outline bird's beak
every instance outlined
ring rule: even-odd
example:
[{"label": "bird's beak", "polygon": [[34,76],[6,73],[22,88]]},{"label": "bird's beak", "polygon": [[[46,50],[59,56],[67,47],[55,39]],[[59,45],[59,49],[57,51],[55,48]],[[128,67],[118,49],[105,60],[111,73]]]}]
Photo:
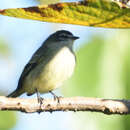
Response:
[{"label": "bird's beak", "polygon": [[79,37],[75,36],[73,36],[72,39],[75,40],[79,39]]}]

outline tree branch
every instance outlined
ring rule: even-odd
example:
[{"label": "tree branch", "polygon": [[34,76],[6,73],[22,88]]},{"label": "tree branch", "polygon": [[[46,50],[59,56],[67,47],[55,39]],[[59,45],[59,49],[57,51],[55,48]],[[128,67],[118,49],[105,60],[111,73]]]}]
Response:
[{"label": "tree branch", "polygon": [[46,112],[63,111],[88,111],[101,112],[105,114],[130,114],[130,100],[118,100],[94,98],[79,97],[65,98],[60,98],[60,103],[53,99],[44,99],[42,104],[40,108],[40,104],[37,101],[37,99],[31,99],[13,98],[8,98],[1,96],[0,97],[0,110],[8,110],[19,111],[27,113],[42,112]]}]

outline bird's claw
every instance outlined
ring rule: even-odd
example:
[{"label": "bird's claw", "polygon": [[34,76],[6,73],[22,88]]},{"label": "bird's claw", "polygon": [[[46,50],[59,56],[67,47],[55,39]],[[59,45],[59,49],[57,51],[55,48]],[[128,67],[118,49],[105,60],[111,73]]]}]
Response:
[{"label": "bird's claw", "polygon": [[56,102],[60,103],[60,98],[63,98],[60,96],[55,95],[51,90],[50,92],[53,96],[54,97],[54,101],[58,101]]}]

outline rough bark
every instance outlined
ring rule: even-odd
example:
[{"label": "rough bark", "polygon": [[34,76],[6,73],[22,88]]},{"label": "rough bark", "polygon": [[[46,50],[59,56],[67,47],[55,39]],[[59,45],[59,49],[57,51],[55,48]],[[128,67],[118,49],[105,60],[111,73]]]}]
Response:
[{"label": "rough bark", "polygon": [[58,104],[57,100],[51,99],[44,99],[42,104],[40,105],[37,100],[38,99],[31,99],[13,98],[9,98],[1,96],[0,99],[0,110],[6,110],[19,111],[27,113],[42,112],[46,112],[63,111],[87,111],[100,112],[106,114],[130,114],[130,100],[106,99],[94,98],[78,97],[64,98],[60,98],[60,102]]}]

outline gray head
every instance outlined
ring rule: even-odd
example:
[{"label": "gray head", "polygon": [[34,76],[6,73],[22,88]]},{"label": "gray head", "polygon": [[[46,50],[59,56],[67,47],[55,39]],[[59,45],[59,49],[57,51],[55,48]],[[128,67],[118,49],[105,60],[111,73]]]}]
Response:
[{"label": "gray head", "polygon": [[70,32],[66,30],[58,30],[60,31],[56,31],[56,32],[49,36],[47,40],[52,40],[56,42],[60,41],[64,41],[62,42],[70,40],[74,41],[75,40],[80,38],[76,36],[75,36]]}]

